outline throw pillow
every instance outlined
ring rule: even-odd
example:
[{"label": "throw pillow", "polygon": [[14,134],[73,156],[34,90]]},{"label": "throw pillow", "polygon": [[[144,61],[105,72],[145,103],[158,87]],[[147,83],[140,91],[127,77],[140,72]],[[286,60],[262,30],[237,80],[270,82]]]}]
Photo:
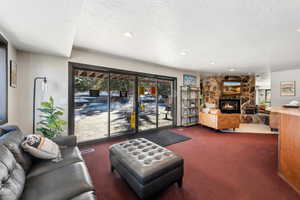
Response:
[{"label": "throw pillow", "polygon": [[59,146],[51,140],[42,136],[38,135],[29,135],[25,137],[25,139],[22,144],[22,148],[33,156],[37,158],[44,159],[51,159],[56,162],[62,160],[61,153]]}]

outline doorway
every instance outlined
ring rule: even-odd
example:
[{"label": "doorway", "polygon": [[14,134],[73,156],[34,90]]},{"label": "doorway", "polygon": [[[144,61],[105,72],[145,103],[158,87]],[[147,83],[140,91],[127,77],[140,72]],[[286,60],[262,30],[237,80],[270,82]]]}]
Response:
[{"label": "doorway", "polygon": [[172,127],[176,125],[176,96],[175,91],[177,78],[149,74],[126,71],[74,63],[69,63],[69,133],[77,136],[78,142],[83,143],[88,143],[115,137],[131,134],[137,134],[143,131],[164,127]]}]

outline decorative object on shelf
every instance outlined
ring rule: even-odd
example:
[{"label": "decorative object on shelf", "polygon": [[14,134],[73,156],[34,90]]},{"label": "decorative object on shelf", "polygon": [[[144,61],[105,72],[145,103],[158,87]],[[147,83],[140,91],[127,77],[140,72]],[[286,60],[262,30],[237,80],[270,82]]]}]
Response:
[{"label": "decorative object on shelf", "polygon": [[223,95],[237,95],[241,93],[241,82],[237,81],[223,81],[223,87],[222,91]]},{"label": "decorative object on shelf", "polygon": [[293,81],[282,81],[280,84],[280,95],[283,96],[293,96],[297,95],[295,93],[295,83],[297,82]]},{"label": "decorative object on shelf", "polygon": [[17,87],[17,64],[12,60],[10,60],[10,87],[15,88]]},{"label": "decorative object on shelf", "polygon": [[61,117],[63,114],[63,109],[55,105],[54,102],[53,97],[50,97],[49,101],[42,102],[41,104],[41,108],[37,109],[43,114],[39,116],[43,119],[37,123],[41,126],[35,130],[39,131],[46,137],[51,139],[64,132],[63,126],[66,125],[66,121],[61,119]]},{"label": "decorative object on shelf", "polygon": [[284,104],[283,107],[292,108],[299,108],[300,106],[300,102],[295,100],[292,101],[288,104]]},{"label": "decorative object on shelf", "polygon": [[45,91],[47,87],[47,78],[45,77],[36,77],[34,80],[33,98],[33,124],[32,126],[33,130],[32,130],[33,132],[31,133],[35,134],[35,123],[36,115],[35,117],[36,109],[36,88],[37,82],[38,80],[42,80],[43,81],[42,84],[43,84],[42,86],[42,90]]},{"label": "decorative object on shelf", "polygon": [[202,98],[201,91],[200,87],[181,86],[181,125],[183,126],[187,126],[196,125],[198,121],[199,106],[200,107],[201,106]]},{"label": "decorative object on shelf", "polygon": [[191,86],[195,87],[197,84],[197,77],[193,75],[185,74],[183,76],[183,86]]}]

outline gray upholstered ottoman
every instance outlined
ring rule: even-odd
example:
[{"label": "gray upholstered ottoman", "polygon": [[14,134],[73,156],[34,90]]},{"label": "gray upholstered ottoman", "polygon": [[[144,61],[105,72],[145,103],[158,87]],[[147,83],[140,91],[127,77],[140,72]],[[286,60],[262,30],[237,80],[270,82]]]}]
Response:
[{"label": "gray upholstered ottoman", "polygon": [[183,172],[183,159],[171,151],[143,138],[138,139],[133,139],[110,146],[109,151],[112,172],[115,169],[127,182],[141,199],[145,199],[154,195],[168,186],[176,182],[180,188],[182,186]]}]

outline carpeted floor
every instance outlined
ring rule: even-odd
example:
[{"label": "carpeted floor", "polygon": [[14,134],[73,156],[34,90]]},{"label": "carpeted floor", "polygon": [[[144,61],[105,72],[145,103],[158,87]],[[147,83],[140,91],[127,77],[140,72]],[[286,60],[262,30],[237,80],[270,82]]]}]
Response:
[{"label": "carpeted floor", "polygon": [[[168,146],[167,148],[174,151],[180,155],[185,159],[185,171],[183,188],[178,188],[175,184],[170,187],[160,194],[160,199],[165,200],[270,200],[299,200],[300,196],[287,184],[277,175],[277,135],[263,134],[229,133],[220,133],[207,128],[196,127],[181,129],[174,129],[174,131],[192,138],[187,141]],[[108,154],[108,146],[121,140],[94,145],[95,151],[82,155],[86,161],[95,186],[97,195],[99,200],[136,200],[137,198],[127,184],[116,174],[110,173]]]}]

